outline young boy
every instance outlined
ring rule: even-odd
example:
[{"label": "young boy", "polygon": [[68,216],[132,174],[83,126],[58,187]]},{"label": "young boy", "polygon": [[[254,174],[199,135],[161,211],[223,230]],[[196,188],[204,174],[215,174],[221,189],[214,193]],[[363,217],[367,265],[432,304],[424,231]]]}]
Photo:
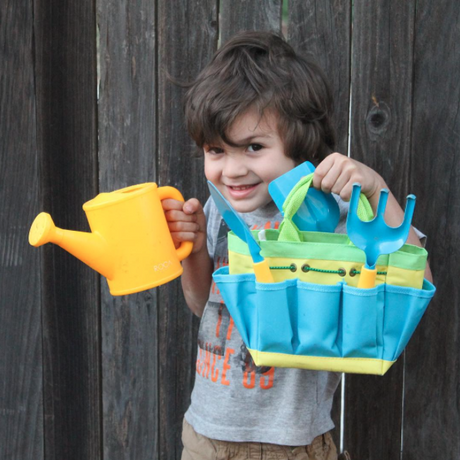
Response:
[{"label": "young boy", "polygon": [[[359,182],[375,211],[381,189],[387,187],[383,179],[372,169],[339,153],[333,153],[335,138],[331,120],[332,112],[331,94],[322,72],[313,62],[297,55],[281,37],[267,32],[248,32],[237,35],[222,47],[189,88],[186,97],[186,117],[189,133],[204,154],[205,175],[219,190],[251,228],[275,227],[283,218],[268,194],[268,183],[307,159],[317,165],[313,182],[315,188],[336,194],[342,211],[337,231],[344,233],[347,203],[351,197],[352,183]],[[193,253],[183,262],[182,286],[188,307],[201,318],[198,340],[197,373],[190,407],[184,417],[182,460],[241,458],[337,459],[337,452],[329,431],[334,427],[330,414],[333,396],[340,379],[340,374],[296,369],[256,367],[253,362],[212,280],[212,271],[227,263],[227,228],[211,199],[203,207],[194,197],[184,203],[166,199],[163,204],[174,242],[194,241]],[[389,225],[400,225],[404,213],[391,193],[387,205],[386,220]],[[408,242],[421,245],[416,233],[412,231]]]}]

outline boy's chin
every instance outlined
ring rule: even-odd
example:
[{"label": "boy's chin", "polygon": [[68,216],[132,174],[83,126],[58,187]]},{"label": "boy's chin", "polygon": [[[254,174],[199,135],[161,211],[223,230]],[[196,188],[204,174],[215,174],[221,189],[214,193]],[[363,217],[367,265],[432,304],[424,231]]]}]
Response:
[{"label": "boy's chin", "polygon": [[271,199],[266,200],[243,200],[239,201],[233,200],[228,200],[233,209],[239,213],[250,213],[262,208],[268,205],[271,201]]}]

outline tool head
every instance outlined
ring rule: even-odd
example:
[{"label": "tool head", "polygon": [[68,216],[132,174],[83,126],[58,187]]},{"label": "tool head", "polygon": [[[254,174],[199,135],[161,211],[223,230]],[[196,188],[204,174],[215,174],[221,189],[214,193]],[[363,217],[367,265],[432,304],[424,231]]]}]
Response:
[{"label": "tool head", "polygon": [[249,229],[244,221],[220,192],[209,180],[208,185],[212,197],[222,217],[232,231],[248,245],[254,263],[262,262],[264,259],[260,254],[261,249],[260,247],[252,235]]},{"label": "tool head", "polygon": [[390,227],[385,222],[384,217],[389,191],[385,189],[381,190],[377,213],[374,219],[368,222],[363,222],[357,215],[359,197],[361,190],[361,184],[353,184],[353,188],[347,220],[347,232],[349,237],[353,244],[364,251],[366,256],[366,264],[367,268],[374,268],[380,255],[393,253],[401,248],[407,240],[411,225],[416,199],[414,195],[409,195],[406,200],[406,205],[403,223],[398,227]]}]

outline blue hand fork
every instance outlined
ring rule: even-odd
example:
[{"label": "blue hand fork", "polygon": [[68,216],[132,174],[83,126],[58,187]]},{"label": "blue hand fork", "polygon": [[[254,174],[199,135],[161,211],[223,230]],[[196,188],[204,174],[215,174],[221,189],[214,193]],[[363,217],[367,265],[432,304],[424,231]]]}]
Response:
[{"label": "blue hand fork", "polygon": [[398,227],[391,227],[386,224],[384,219],[384,215],[389,193],[388,189],[382,189],[375,218],[367,223],[363,221],[357,216],[358,204],[361,188],[360,184],[354,183],[347,220],[347,232],[349,237],[353,244],[364,251],[366,256],[366,263],[362,268],[358,284],[358,288],[371,288],[375,286],[375,283],[377,271],[375,267],[379,256],[383,254],[389,254],[398,250],[403,246],[407,239],[410,231],[412,218],[414,212],[416,196],[410,194],[406,200],[406,205],[403,223]]}]

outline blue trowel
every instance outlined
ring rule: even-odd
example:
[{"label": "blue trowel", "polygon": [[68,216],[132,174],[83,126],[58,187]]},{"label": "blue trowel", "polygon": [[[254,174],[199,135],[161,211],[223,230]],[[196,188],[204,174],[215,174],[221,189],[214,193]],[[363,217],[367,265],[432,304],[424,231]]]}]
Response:
[{"label": "blue trowel", "polygon": [[257,281],[263,283],[273,283],[273,277],[268,263],[260,253],[262,250],[244,221],[214,185],[208,180],[208,186],[212,197],[222,217],[232,231],[242,240],[247,243],[253,262],[253,267],[255,275]]},{"label": "blue trowel", "polygon": [[[294,224],[302,231],[334,232],[340,218],[340,211],[337,203],[333,196],[316,189],[310,188],[302,204],[293,219]],[[306,161],[295,168],[282,175],[270,183],[268,188],[270,195],[278,208],[282,213],[284,201],[292,189],[302,177],[309,175],[315,171],[315,167],[310,162]]]}]

